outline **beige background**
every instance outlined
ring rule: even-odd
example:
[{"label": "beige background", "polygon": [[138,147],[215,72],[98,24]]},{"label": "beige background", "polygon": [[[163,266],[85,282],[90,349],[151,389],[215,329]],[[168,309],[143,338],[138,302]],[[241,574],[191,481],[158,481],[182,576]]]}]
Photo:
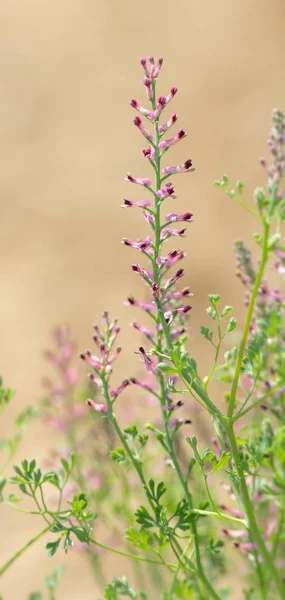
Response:
[{"label": "beige background", "polygon": [[[172,152],[171,165],[192,156],[197,172],[176,179],[179,211],[191,210],[196,218],[183,245],[187,250],[187,281],[195,293],[191,320],[192,346],[197,356],[205,356],[205,346],[198,333],[210,290],[222,292],[224,301],[234,305],[236,315],[241,313],[242,291],[234,275],[233,240],[242,235],[250,244],[254,220],[212,186],[212,181],[226,171],[233,181],[240,177],[244,179],[249,197],[255,185],[265,183],[257,158],[265,152],[271,109],[276,106],[284,109],[285,0],[143,0],[1,0],[0,5],[0,147],[1,232],[0,239],[1,296],[1,370],[6,382],[18,391],[13,404],[2,422],[3,432],[12,431],[12,418],[27,403],[33,403],[40,394],[40,378],[45,369],[40,351],[47,344],[50,327],[57,323],[69,322],[80,347],[88,345],[93,321],[107,308],[119,317],[123,328],[121,339],[125,351],[120,366],[128,374],[139,338],[130,336],[128,323],[134,316],[121,303],[130,291],[139,296],[143,291],[138,278],[132,275],[129,264],[138,257],[119,243],[123,236],[134,238],[144,235],[146,229],[138,211],[122,211],[119,206],[123,196],[132,197],[133,188],[123,181],[127,171],[146,177],[150,172],[141,155],[142,141],[132,124],[133,113],[127,102],[131,96],[144,100],[138,57],[151,53],[164,56],[165,62],[159,85],[162,94],[175,84],[180,90],[171,108],[179,113],[179,125],[186,128],[189,137]],[[29,551],[3,579],[0,586],[5,600],[26,600],[29,590],[42,587],[42,578],[61,560],[46,561],[42,543]],[[73,554],[69,558],[58,600],[92,600],[96,595],[88,569],[80,556]],[[1,562],[7,559],[27,538],[40,529],[41,524],[2,508]],[[42,457],[52,442],[52,437],[38,425],[32,428],[21,449],[29,459],[37,450]],[[113,574],[121,574],[118,560],[108,569]],[[209,362],[208,355],[202,367],[203,373]]]}]

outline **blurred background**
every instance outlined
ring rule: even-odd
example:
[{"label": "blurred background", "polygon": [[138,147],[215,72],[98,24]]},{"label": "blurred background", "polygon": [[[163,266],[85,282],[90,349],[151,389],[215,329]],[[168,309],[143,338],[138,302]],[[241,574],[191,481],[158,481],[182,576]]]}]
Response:
[{"label": "blurred background", "polygon": [[[151,54],[164,56],[164,66],[159,82],[160,93],[165,94],[173,84],[180,90],[169,110],[179,113],[179,125],[188,131],[188,138],[170,153],[169,164],[178,164],[191,156],[196,172],[175,179],[178,199],[169,209],[194,212],[194,221],[182,243],[187,253],[185,285],[189,285],[195,294],[190,323],[191,345],[204,375],[210,363],[207,344],[199,334],[200,323],[208,325],[205,313],[208,292],[220,292],[224,302],[234,305],[234,314],[239,317],[243,311],[243,291],[235,276],[234,241],[241,236],[253,248],[252,233],[257,225],[252,217],[211,185],[225,171],[233,183],[240,177],[245,183],[246,197],[250,198],[255,185],[265,185],[265,178],[258,159],[265,153],[272,107],[285,108],[284,51],[285,4],[283,0],[146,1],[112,0],[3,0],[0,4],[0,155],[1,224],[0,247],[1,288],[1,353],[0,370],[6,384],[18,392],[0,424],[6,434],[13,430],[13,417],[27,404],[35,404],[41,393],[41,378],[46,370],[41,351],[49,344],[50,329],[56,324],[69,323],[79,350],[90,345],[93,321],[99,319],[105,308],[120,319],[122,352],[117,379],[133,374],[136,367],[135,351],[140,337],[128,327],[134,315],[122,302],[130,293],[143,298],[144,288],[129,266],[137,259],[136,253],[119,244],[123,236],[135,239],[145,235],[146,227],[139,211],[120,210],[121,198],[143,198],[123,180],[126,172],[149,177],[150,170],[141,153],[143,142],[132,123],[133,112],[128,103],[130,98],[145,99],[139,57]],[[47,562],[43,542],[35,546],[2,578],[1,591],[5,600],[24,600],[32,589],[42,588],[42,580],[63,557]],[[3,507],[1,511],[1,564],[39,529],[39,523]],[[94,598],[95,588],[86,562],[77,553],[70,553],[59,595],[61,600],[87,600]],[[20,449],[20,457],[45,456],[54,441],[52,433],[38,423],[30,427]],[[106,557],[107,573],[121,575],[121,563]]]}]

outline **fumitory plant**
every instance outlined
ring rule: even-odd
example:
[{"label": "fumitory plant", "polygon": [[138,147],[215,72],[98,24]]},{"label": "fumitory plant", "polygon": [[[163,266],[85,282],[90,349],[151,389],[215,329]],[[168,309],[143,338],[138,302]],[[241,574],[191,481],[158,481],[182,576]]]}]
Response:
[{"label": "fumitory plant", "polygon": [[[140,261],[131,265],[144,284],[141,300],[129,295],[125,304],[144,313],[142,322],[131,322],[138,335],[134,348],[139,358],[137,372],[127,375],[117,387],[112,384],[113,366],[121,351],[117,344],[120,329],[116,320],[104,313],[101,326],[94,325],[93,342],[97,351],[87,349],[79,355],[89,368],[88,383],[80,384],[74,355],[75,347],[66,330],[61,327],[54,332],[55,350],[45,352],[45,356],[59,374],[58,382],[45,378],[46,395],[39,409],[40,418],[60,432],[62,444],[47,461],[50,468],[46,471],[33,460],[14,467],[14,476],[0,479],[1,499],[18,510],[36,514],[45,521],[43,529],[0,568],[1,575],[39,538],[48,535],[46,547],[51,557],[62,547],[66,551],[73,546],[85,549],[104,598],[110,600],[128,597],[134,599],[215,599],[272,600],[285,597],[284,557],[285,487],[285,355],[284,298],[278,289],[272,288],[267,278],[267,270],[275,271],[272,278],[285,275],[285,245],[281,230],[285,215],[285,191],[281,188],[285,165],[285,118],[279,110],[274,110],[268,145],[270,162],[260,159],[267,177],[267,186],[255,188],[253,205],[244,198],[244,184],[240,180],[232,187],[226,174],[214,184],[256,218],[258,230],[254,236],[260,255],[256,263],[242,239],[235,243],[238,276],[245,287],[245,323],[238,323],[229,305],[223,306],[219,293],[210,293],[206,324],[201,327],[201,334],[214,351],[212,365],[206,377],[187,348],[187,323],[192,293],[188,287],[182,287],[184,251],[176,247],[174,240],[183,238],[193,216],[191,212],[179,213],[173,180],[176,174],[194,173],[191,158],[177,166],[168,166],[164,159],[171,147],[187,136],[183,128],[170,137],[168,131],[177,121],[176,113],[170,114],[168,108],[178,90],[173,86],[165,97],[157,94],[157,83],[163,61],[141,58],[148,109],[133,98],[130,103],[135,110],[134,124],[147,142],[143,154],[152,169],[152,178],[127,175],[126,181],[142,187],[143,200],[123,199],[122,208],[138,208],[147,224],[150,233],[142,240],[123,239],[124,245],[140,253]],[[127,557],[134,567],[134,585],[123,575],[107,582],[101,558],[108,551]],[[211,389],[213,380],[219,380],[221,394],[217,403]],[[19,497],[8,491],[10,486],[18,486]],[[0,391],[1,404],[5,404],[8,392]],[[19,504],[27,499],[27,509]]]}]

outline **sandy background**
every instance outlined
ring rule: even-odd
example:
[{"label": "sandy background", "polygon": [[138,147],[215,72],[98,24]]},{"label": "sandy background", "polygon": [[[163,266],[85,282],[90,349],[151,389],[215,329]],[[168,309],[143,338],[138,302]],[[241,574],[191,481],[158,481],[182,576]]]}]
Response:
[{"label": "sandy background", "polygon": [[[171,109],[179,113],[179,126],[185,127],[189,137],[172,152],[172,165],[192,156],[197,172],[176,179],[179,211],[192,210],[195,220],[183,245],[187,251],[187,282],[195,293],[191,322],[192,344],[198,357],[205,356],[205,345],[198,335],[200,321],[208,321],[204,315],[208,292],[221,292],[225,303],[234,304],[235,314],[240,315],[242,292],[234,274],[233,240],[242,235],[250,244],[254,220],[212,186],[213,179],[227,171],[233,181],[243,177],[249,195],[256,184],[264,184],[264,177],[257,158],[265,152],[271,109],[276,106],[284,109],[285,4],[283,0],[147,0],[143,2],[123,0],[1,0],[0,5],[0,181],[1,224],[0,245],[1,294],[1,370],[6,382],[18,391],[13,405],[2,420],[3,432],[12,430],[13,416],[40,395],[40,376],[45,369],[40,350],[47,344],[50,327],[58,323],[69,322],[80,347],[88,345],[93,321],[107,308],[119,317],[123,330],[121,340],[125,351],[121,361],[122,370],[133,364],[138,338],[131,338],[128,323],[134,317],[121,303],[129,292],[138,296],[143,292],[139,279],[131,274],[130,263],[137,259],[134,253],[120,245],[121,237],[139,237],[145,233],[145,226],[138,211],[122,211],[119,206],[123,196],[131,197],[133,189],[123,180],[127,171],[146,177],[150,172],[141,155],[142,140],[132,124],[133,111],[128,104],[129,97],[144,98],[138,57],[151,53],[164,56],[165,62],[160,84],[161,93],[166,93],[171,85],[178,85],[179,92]],[[3,578],[1,589],[5,600],[26,600],[29,590],[42,587],[42,580],[61,559],[46,563],[44,544],[37,544]],[[58,599],[63,600],[92,600],[96,594],[87,565],[74,553],[69,559]],[[3,508],[1,520],[1,564],[42,525]],[[38,425],[30,430],[20,451],[30,459],[36,450],[43,456],[53,439]],[[111,573],[121,574],[120,563],[108,563]],[[210,361],[206,355],[203,371]]]}]

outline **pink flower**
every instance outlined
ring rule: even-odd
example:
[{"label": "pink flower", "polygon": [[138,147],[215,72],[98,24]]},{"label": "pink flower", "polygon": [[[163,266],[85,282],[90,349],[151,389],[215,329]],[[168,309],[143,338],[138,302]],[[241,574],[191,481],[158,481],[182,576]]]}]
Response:
[{"label": "pink flower", "polygon": [[185,306],[178,308],[176,308],[173,310],[166,311],[164,314],[165,320],[168,321],[171,317],[172,315],[181,314],[185,314],[190,311],[192,307],[189,305],[185,305]]},{"label": "pink flower", "polygon": [[133,98],[133,99],[130,100],[130,105],[134,108],[141,114],[146,117],[150,119],[154,119],[154,115],[153,111],[151,111],[142,107],[137,100]]},{"label": "pink flower", "polygon": [[137,322],[131,322],[130,325],[144,335],[154,343],[154,335],[153,331],[145,327]]},{"label": "pink flower", "polygon": [[147,131],[143,125],[143,123],[141,117],[137,116],[134,119],[134,124],[139,130],[142,134],[149,142],[153,142],[153,136]]},{"label": "pink flower", "polygon": [[147,238],[143,241],[136,242],[134,241],[128,240],[127,238],[123,238],[122,243],[127,246],[137,249],[141,251],[147,250],[152,244],[152,241],[150,237],[148,235]]},{"label": "pink flower", "polygon": [[170,90],[169,94],[165,97],[166,96],[160,96],[158,99],[155,112],[155,117],[157,120],[161,113],[169,103],[174,97],[177,92],[177,89],[174,85]]},{"label": "pink flower", "polygon": [[156,80],[159,75],[163,62],[163,58],[159,57],[158,60],[157,65],[155,65],[154,57],[150,55],[149,60],[149,67],[147,64],[147,60],[145,57],[141,58],[140,62],[143,68],[144,72],[146,76],[149,80]]},{"label": "pink flower", "polygon": [[88,364],[94,368],[99,371],[101,371],[102,367],[102,365],[99,358],[91,353],[90,350],[86,350],[85,353],[81,353],[80,356],[81,359]]},{"label": "pink flower", "polygon": [[162,229],[161,233],[162,239],[162,241],[170,237],[175,236],[183,237],[186,231],[186,229],[185,228],[178,230],[174,229],[170,227],[165,227],[167,228]]},{"label": "pink flower", "polygon": [[170,181],[166,185],[159,190],[157,191],[157,195],[160,200],[164,200],[165,198],[170,197],[173,199],[176,199],[176,196],[174,194],[174,188]]},{"label": "pink flower", "polygon": [[86,402],[86,404],[90,406],[96,410],[98,412],[108,413],[108,409],[106,405],[105,404],[97,403],[91,399],[87,399]]},{"label": "pink flower", "polygon": [[177,425],[190,424],[192,423],[191,420],[183,418],[173,418],[175,419],[170,419],[168,422],[168,426],[171,428],[177,426]]},{"label": "pink flower", "polygon": [[127,174],[126,181],[130,182],[147,187],[151,186],[151,182],[150,179],[146,178],[139,178],[134,176],[130,174]]},{"label": "pink flower", "polygon": [[[172,292],[170,291],[166,293],[166,297],[171,299],[172,298],[178,298],[194,296],[194,294],[190,292],[189,286],[184,288],[185,289],[173,291]],[[185,270],[181,269],[177,272],[180,273],[182,270],[183,274],[182,272],[183,275]],[[181,274],[180,277],[182,276]]]},{"label": "pink flower", "polygon": [[183,129],[180,129],[175,136],[166,140],[161,141],[158,145],[159,150],[164,151],[164,152],[174,145],[182,139],[187,135]]},{"label": "pink flower", "polygon": [[134,201],[129,201],[131,200],[124,199],[124,204],[121,204],[121,207],[124,208],[138,207],[142,208],[146,208],[151,206],[151,202],[150,200]]},{"label": "pink flower", "polygon": [[153,97],[153,94],[152,83],[150,79],[146,77],[145,79],[144,77],[143,83],[145,87],[147,97],[149,101],[152,101]]},{"label": "pink flower", "polygon": [[189,159],[186,161],[181,165],[177,166],[171,166],[165,167],[162,169],[162,173],[167,176],[172,174],[176,174],[189,172],[193,172],[195,168],[191,168],[192,166],[192,161],[193,160]]},{"label": "pink flower", "polygon": [[191,219],[194,213],[188,212],[182,214],[170,213],[166,215],[166,221],[169,222],[191,222]]},{"label": "pink flower", "polygon": [[168,269],[184,258],[185,258],[186,254],[186,253],[176,250],[172,250],[168,255],[164,257],[160,257],[156,260],[158,265],[164,267],[162,268]]},{"label": "pink flower", "polygon": [[173,114],[167,122],[163,125],[158,127],[159,133],[160,135],[164,134],[177,120],[177,114]]},{"label": "pink flower", "polygon": [[154,303],[150,304],[151,303],[146,303],[139,301],[135,300],[132,296],[130,296],[125,303],[126,305],[130,306],[134,306],[142,309],[143,310],[153,313],[157,312],[156,311],[156,308]]},{"label": "pink flower", "polygon": [[152,392],[156,391],[155,390],[155,386],[144,382],[135,378],[131,378],[130,380],[132,384],[136,385],[147,391]]},{"label": "pink flower", "polygon": [[242,519],[244,519],[244,515],[239,509],[226,506],[226,505],[223,504],[219,507],[224,511],[235,517]]},{"label": "pink flower", "polygon": [[118,387],[111,390],[110,394],[111,398],[117,398],[120,393],[130,384],[130,381],[127,379],[125,379]]}]

